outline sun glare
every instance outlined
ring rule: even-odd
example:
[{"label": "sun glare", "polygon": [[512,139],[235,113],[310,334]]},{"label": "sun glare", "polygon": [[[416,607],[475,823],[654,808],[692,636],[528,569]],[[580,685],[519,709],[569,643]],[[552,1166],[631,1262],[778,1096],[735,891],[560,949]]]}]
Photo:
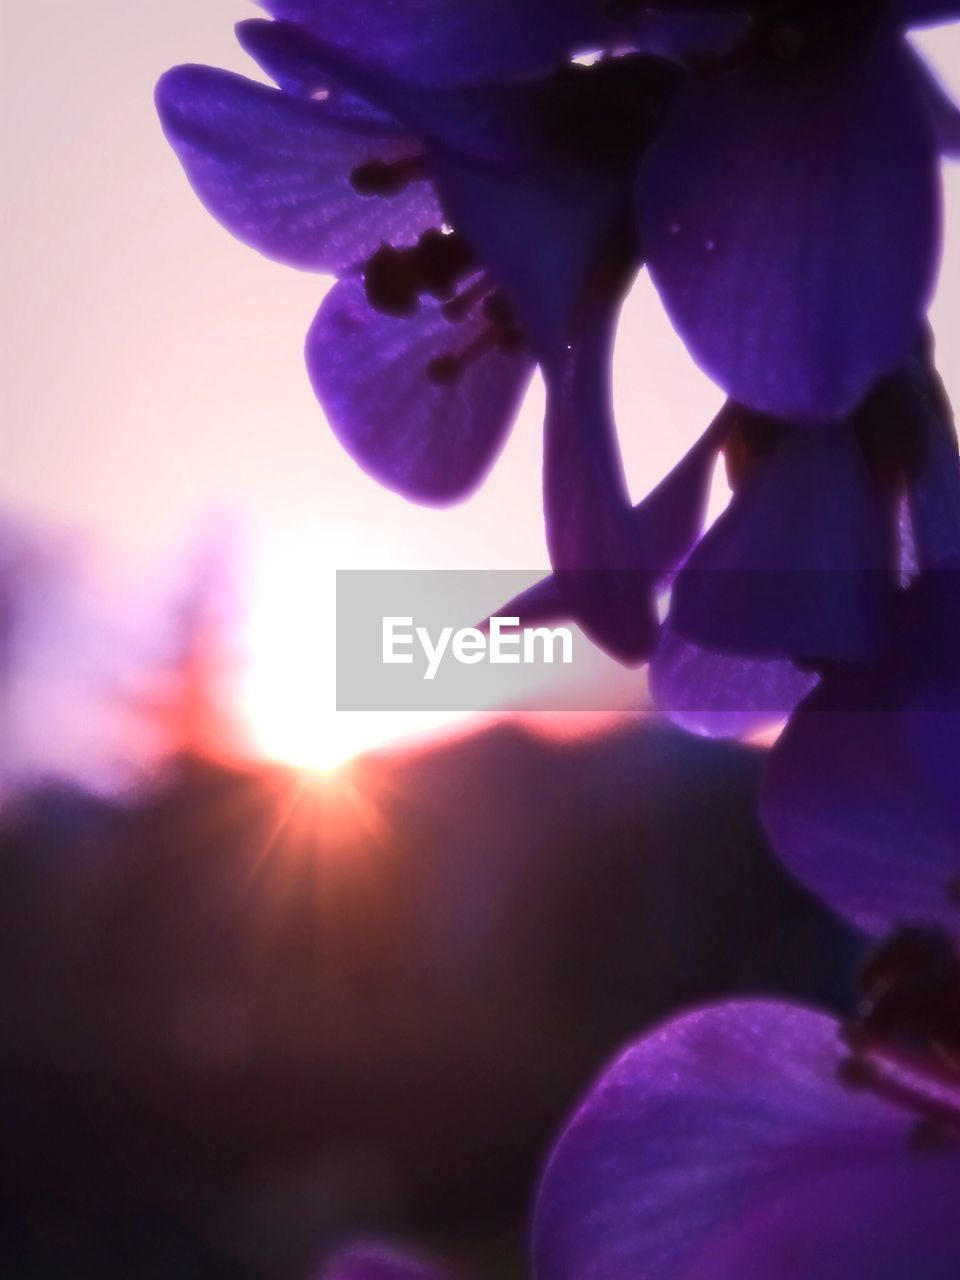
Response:
[{"label": "sun glare", "polygon": [[365,547],[348,529],[330,528],[313,534],[274,539],[256,557],[248,603],[244,649],[245,671],[241,696],[241,714],[255,749],[268,758],[316,773],[328,773],[364,751],[431,733],[462,718],[458,713],[396,712],[337,712],[335,684],[335,600],[337,568],[385,568],[383,549]]}]

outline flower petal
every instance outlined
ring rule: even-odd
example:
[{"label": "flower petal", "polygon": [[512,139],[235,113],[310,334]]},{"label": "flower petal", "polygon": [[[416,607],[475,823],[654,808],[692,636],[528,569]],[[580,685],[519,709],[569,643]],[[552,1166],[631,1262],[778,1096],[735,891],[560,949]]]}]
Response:
[{"label": "flower petal", "polygon": [[547,368],[548,401],[545,431],[544,500],[549,550],[560,590],[570,616],[602,647],[627,663],[647,658],[655,647],[658,625],[655,604],[655,588],[686,554],[703,524],[714,462],[725,427],[722,413],[677,467],[635,509],[630,502],[623,473],[610,397],[609,351],[615,312],[601,315],[558,364]]},{"label": "flower petal", "polygon": [[382,242],[410,245],[424,229],[440,225],[443,217],[430,184],[415,180],[390,197],[359,196],[349,180],[356,167],[374,160],[389,162],[408,158],[420,149],[409,137],[349,126],[322,102],[303,101],[222,70],[188,65],[166,73],[157,87],[157,104],[165,132],[203,204],[233,234],[270,257],[298,267],[336,273],[350,269],[374,252]]},{"label": "flower petal", "polygon": [[816,675],[802,671],[786,660],[757,660],[713,652],[685,640],[666,625],[661,630],[658,646],[650,665],[650,690],[658,709],[674,723],[688,731],[712,738],[748,737],[783,722],[816,683]]},{"label": "flower petal", "polygon": [[793,717],[770,755],[761,795],[761,818],[777,853],[796,876],[840,912],[877,936],[897,924],[934,922],[960,933],[957,887],[960,883],[960,807],[956,804],[960,742],[960,683],[957,679],[960,629],[957,617],[941,637],[944,616],[938,600],[925,619],[928,583],[921,577],[905,599],[899,622],[900,647],[884,662],[830,672]]},{"label": "flower petal", "polygon": [[[614,146],[608,156],[540,144],[529,157],[521,176],[470,163],[448,148],[430,148],[434,171],[452,222],[467,237],[479,256],[509,294],[541,359],[560,360],[575,326],[589,321],[576,315],[589,273],[600,275],[594,293],[609,292],[609,278],[624,286],[639,264],[637,248],[627,226],[634,168],[647,139],[681,77],[677,68],[658,59],[638,59],[619,73],[629,77],[629,90],[643,105],[644,124],[624,125],[623,147]],[[524,114],[515,98],[505,104],[520,130]],[[578,93],[589,94],[589,70],[579,69],[586,82]],[[562,108],[573,111],[580,98],[576,95]],[[593,298],[589,304],[595,311],[601,303]]]},{"label": "flower petal", "polygon": [[598,172],[590,182],[578,167],[547,162],[526,172],[520,179],[470,165],[452,155],[434,156],[437,179],[454,225],[462,232],[509,296],[541,359],[562,350],[569,338],[573,314],[587,272],[600,256],[616,226],[625,184],[614,175]]},{"label": "flower petal", "polygon": [[500,83],[544,73],[568,61],[575,53],[625,46],[654,49],[657,44],[676,50],[682,45],[695,51],[725,46],[739,30],[728,14],[738,9],[738,3],[710,0],[699,7],[720,12],[706,15],[683,13],[668,13],[672,6],[663,2],[657,7],[667,13],[630,13],[627,5],[618,17],[615,6],[587,0],[410,0],[262,0],[271,15],[301,24],[317,36],[372,68],[392,73],[407,82],[435,86]]},{"label": "flower petal", "polygon": [[[383,315],[368,305],[363,283],[352,278],[336,284],[323,302],[307,339],[307,361],[314,389],[339,440],[364,470],[389,487],[416,501],[441,504],[461,499],[481,481],[505,441],[533,368],[528,356],[487,344],[488,325],[479,308],[456,323],[445,318],[443,304],[428,295],[421,300],[419,311],[409,319]],[[427,372],[431,361],[473,349],[477,355],[464,361],[460,375],[448,381],[433,381]]]},{"label": "flower petal", "polygon": [[935,146],[923,96],[905,50],[883,33],[856,62],[810,74],[770,77],[750,68],[716,68],[694,76],[676,96],[662,132],[641,165],[637,191],[642,244],[654,282],[672,320],[697,362],[734,398],[754,408],[797,419],[830,420],[851,411],[875,378],[894,367],[908,352],[929,299],[939,250],[939,180]]},{"label": "flower petal", "polygon": [[893,514],[888,512],[866,466],[853,431],[842,426],[814,430],[788,427],[689,557],[674,583],[669,618],[677,633],[710,649],[753,657],[789,657],[799,660],[853,658],[876,652],[883,641],[894,588]]},{"label": "flower petal", "polygon": [[337,82],[330,69],[317,55],[316,42],[303,30],[290,23],[260,19],[250,19],[237,23],[235,30],[240,45],[285,92],[324,103],[325,118],[347,124],[372,126],[387,135],[407,132],[396,119],[364,98],[347,90]]},{"label": "flower petal", "polygon": [[451,88],[423,87],[398,81],[388,70],[373,71],[369,66],[290,23],[252,20],[237,26],[238,39],[251,54],[285,89],[310,98],[323,93],[325,103],[336,104],[340,119],[384,120],[394,127],[400,119],[411,133],[439,142],[467,156],[500,166],[515,166],[529,158],[536,141],[536,118],[531,110],[533,90],[527,86],[470,86]]},{"label": "flower petal", "polygon": [[775,1190],[709,1242],[709,1247],[694,1266],[683,1273],[682,1280],[851,1280],[855,1276],[873,1280],[900,1280],[913,1274],[927,1280],[955,1280],[960,1243],[956,1206],[960,1198],[960,1161],[945,1151],[928,1159],[906,1156],[869,1167],[828,1169],[788,1191]]},{"label": "flower petal", "polygon": [[535,1208],[533,1247],[538,1280],[659,1280],[680,1275],[710,1248],[710,1242],[770,1192],[796,1188],[803,1176],[904,1155],[910,1121],[869,1095],[849,1093],[835,1077],[840,1055],[836,1024],[822,1014],[765,1001],[744,1001],[699,1011],[673,1021],[631,1047],[598,1082],[562,1136],[547,1165]]},{"label": "flower petal", "polygon": [[749,31],[750,21],[744,0],[726,6],[719,4],[714,6],[718,12],[647,12],[640,15],[631,23],[625,42],[632,49],[685,63],[696,57],[708,54],[717,56],[731,51]]},{"label": "flower petal", "polygon": [[301,38],[300,50],[353,92],[380,105],[424,141],[431,173],[442,195],[446,218],[464,235],[483,264],[506,291],[540,356],[561,351],[569,338],[573,312],[588,271],[603,259],[616,232],[622,241],[634,168],[646,134],[680,79],[677,68],[659,59],[646,59],[630,67],[630,91],[642,100],[644,125],[625,130],[631,145],[600,161],[589,148],[581,153],[546,145],[542,138],[543,86],[533,85],[439,89],[406,84],[386,72],[378,72],[337,48]]},{"label": "flower petal", "polygon": [[604,421],[597,425],[587,395],[584,413],[578,419],[561,405],[548,413],[547,432],[552,462],[545,470],[547,518],[556,570],[497,611],[501,616],[517,616],[524,627],[566,620],[576,622],[603,648],[627,664],[646,660],[657,645],[656,593],[660,585],[687,553],[703,522],[714,461],[726,427],[723,413],[665,479],[624,518],[625,493],[607,400],[601,401]]},{"label": "flower petal", "polygon": [[902,25],[908,26],[935,25],[960,19],[960,3],[956,0],[895,0],[893,11],[895,19]]},{"label": "flower petal", "polygon": [[949,411],[941,388],[924,387],[913,403],[912,426],[919,445],[919,457],[907,476],[907,500],[912,534],[918,566],[923,569],[933,569],[960,559],[960,454],[956,430],[947,417]]},{"label": "flower petal", "polygon": [[[918,769],[936,790],[936,800],[960,848],[960,553],[953,560],[942,563],[936,571],[923,573],[910,592],[913,616],[908,626],[907,652],[901,656],[901,675],[907,687],[907,726],[911,736],[911,746],[919,761]],[[960,856],[955,858],[957,877],[947,887],[955,909],[955,927],[960,934]]]}]

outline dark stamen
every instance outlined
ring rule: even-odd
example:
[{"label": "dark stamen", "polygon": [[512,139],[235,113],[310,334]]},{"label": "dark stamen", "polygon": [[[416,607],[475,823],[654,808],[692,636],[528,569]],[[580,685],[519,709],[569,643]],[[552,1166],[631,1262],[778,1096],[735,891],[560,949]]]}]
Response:
[{"label": "dark stamen", "polygon": [[853,1090],[869,1092],[912,1114],[922,1122],[935,1127],[941,1132],[960,1137],[960,1093],[935,1086],[927,1079],[923,1071],[912,1070],[901,1063],[861,1056],[853,1056],[842,1061],[838,1068],[838,1078],[843,1085]]},{"label": "dark stamen", "polygon": [[451,298],[457,281],[468,271],[475,266],[475,258],[467,242],[456,233],[446,234],[436,228],[423,233],[418,244],[422,280],[426,290],[440,300]]},{"label": "dark stamen", "polygon": [[421,295],[428,293],[439,299],[451,296],[459,278],[474,267],[474,257],[467,243],[455,233],[446,234],[433,228],[423,233],[415,246],[400,249],[384,244],[373,254],[364,267],[364,281],[369,305],[384,314],[399,317],[408,317],[416,313]]},{"label": "dark stamen", "polygon": [[426,367],[426,373],[429,380],[436,385],[452,385],[465,373],[469,366],[493,349],[500,347],[504,336],[496,328],[491,326],[478,335],[468,346],[458,353],[448,353],[430,361]]},{"label": "dark stamen", "polygon": [[391,162],[375,160],[362,164],[354,169],[350,175],[351,186],[359,195],[388,197],[396,194],[412,181],[426,177],[425,157],[421,154],[417,154]]},{"label": "dark stamen", "polygon": [[960,1088],[960,957],[952,937],[935,927],[904,927],[868,957],[858,983],[863,1006],[855,1023],[849,1028],[848,1035],[853,1045],[878,1045],[888,1054],[913,1046],[944,1061],[952,1062]]},{"label": "dark stamen", "polygon": [[418,311],[421,284],[420,273],[415,249],[397,249],[388,245],[382,245],[367,262],[364,273],[364,284],[369,305],[384,314],[399,317],[409,317]]}]

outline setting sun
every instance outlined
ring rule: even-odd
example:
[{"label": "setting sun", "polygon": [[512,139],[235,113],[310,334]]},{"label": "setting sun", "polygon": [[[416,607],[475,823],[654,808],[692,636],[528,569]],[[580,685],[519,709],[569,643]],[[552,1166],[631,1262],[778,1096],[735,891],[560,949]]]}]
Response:
[{"label": "setting sun", "polygon": [[244,674],[240,698],[241,716],[256,749],[266,757],[314,772],[329,772],[366,750],[427,734],[462,718],[457,712],[337,712],[336,707],[335,670],[335,595],[337,567],[386,567],[384,550],[366,545],[348,528],[334,527],[272,540],[257,554],[252,570],[244,642]]}]

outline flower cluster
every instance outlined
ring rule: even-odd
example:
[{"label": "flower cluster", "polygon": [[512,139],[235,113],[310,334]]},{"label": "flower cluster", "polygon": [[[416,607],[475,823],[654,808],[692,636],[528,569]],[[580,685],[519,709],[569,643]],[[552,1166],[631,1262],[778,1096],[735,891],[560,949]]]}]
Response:
[{"label": "flower cluster", "polygon": [[[701,733],[742,735],[791,715],[769,761],[760,810],[777,851],[800,878],[878,939],[855,1019],[842,1028],[815,1011],[750,1000],[686,1015],[638,1043],[601,1079],[557,1144],[539,1190],[532,1251],[540,1280],[721,1280],[725,1277],[954,1277],[960,1252],[960,785],[960,462],[951,412],[936,372],[926,313],[936,279],[941,235],[940,157],[960,151],[960,117],[905,37],[911,27],[960,17],[952,0],[663,0],[651,5],[609,0],[264,0],[272,19],[241,22],[237,37],[276,88],[208,67],[178,67],[157,88],[162,125],[202,202],[236,236],[280,262],[337,276],[306,339],[309,376],[338,439],[368,473],[411,499],[440,505],[466,496],[494,463],[535,366],[545,378],[543,505],[553,573],[512,605],[525,621],[570,618],[623,661],[651,661],[651,688],[666,714]],[[612,345],[622,298],[644,267],[693,360],[723,388],[728,402],[688,455],[639,505],[630,501],[609,394]],[[411,1280],[444,1274],[425,1263],[366,1248],[335,1261],[328,1280]],[[733,494],[725,513],[704,530],[707,485],[722,455]]]}]

